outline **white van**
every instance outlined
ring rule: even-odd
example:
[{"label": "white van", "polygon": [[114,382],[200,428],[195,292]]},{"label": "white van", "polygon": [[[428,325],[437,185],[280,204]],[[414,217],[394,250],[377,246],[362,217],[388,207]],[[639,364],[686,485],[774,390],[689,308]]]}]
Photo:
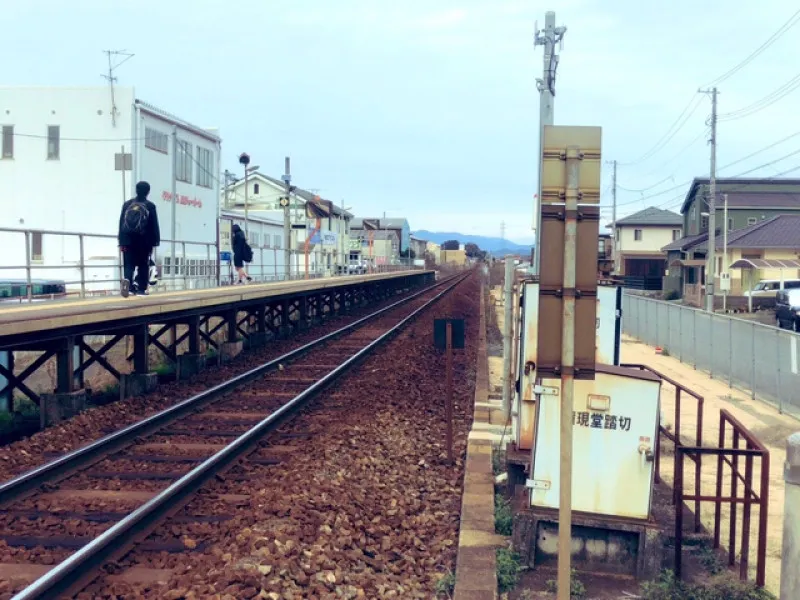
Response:
[{"label": "white van", "polygon": [[[743,296],[764,297],[774,297],[781,288],[780,284],[780,280],[774,279],[762,280],[754,286],[753,290],[744,292]],[[783,289],[789,289],[800,288],[800,279],[784,279],[783,284]]]}]

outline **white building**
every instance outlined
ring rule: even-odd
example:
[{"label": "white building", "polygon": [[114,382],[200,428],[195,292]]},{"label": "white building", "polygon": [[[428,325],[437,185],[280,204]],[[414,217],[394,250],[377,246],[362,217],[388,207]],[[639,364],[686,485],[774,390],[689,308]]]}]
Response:
[{"label": "white building", "polygon": [[[171,279],[170,258],[174,239],[178,284],[193,287],[217,284],[217,259],[220,139],[215,131],[202,129],[137,99],[133,87],[116,87],[101,86],[95,87],[0,87],[0,133],[3,142],[0,157],[0,196],[3,208],[0,214],[0,239],[5,250],[2,266],[31,266],[31,277],[81,281],[80,261],[83,254],[88,289],[117,289],[119,276],[116,238],[122,202],[133,196],[136,182],[143,179],[151,184],[150,200],[156,203],[163,242],[156,253],[157,262],[164,265],[162,278]],[[26,278],[26,269],[2,269],[0,278]],[[85,234],[64,236],[56,232],[72,232]],[[174,238],[172,208],[175,212]],[[173,203],[173,178],[176,194]]]},{"label": "white building", "polygon": [[[295,187],[291,193],[289,202],[291,233],[291,272],[293,277],[304,276],[307,270],[310,276],[328,276],[343,272],[348,264],[350,224],[353,215],[345,209],[306,190]],[[247,179],[247,211],[250,218],[257,217],[279,222],[283,227],[284,213],[279,201],[285,194],[284,182],[254,171]],[[243,216],[245,203],[245,182],[243,178],[229,184],[223,192],[223,206]],[[259,235],[251,229],[248,238],[253,247],[253,235]]]}]

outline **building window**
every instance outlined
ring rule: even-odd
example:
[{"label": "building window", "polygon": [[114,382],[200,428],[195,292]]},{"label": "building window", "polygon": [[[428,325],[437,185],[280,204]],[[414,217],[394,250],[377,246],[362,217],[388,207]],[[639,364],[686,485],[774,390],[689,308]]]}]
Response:
[{"label": "building window", "polygon": [[275,235],[274,238],[274,247],[276,248],[280,248],[281,246],[281,236],[279,235]]},{"label": "building window", "polygon": [[634,240],[637,241],[642,241],[642,230],[640,229],[635,229],[634,232]]},{"label": "building window", "polygon": [[734,227],[733,223],[733,218],[729,218],[728,221],[728,230],[731,231],[732,231]]},{"label": "building window", "polygon": [[252,246],[257,247],[259,246],[259,234],[255,232],[251,233],[251,240]]},{"label": "building window", "polygon": [[40,232],[32,232],[31,237],[31,260],[37,262],[41,262],[43,259],[43,234]]},{"label": "building window", "polygon": [[145,146],[150,149],[166,154],[168,154],[168,145],[169,147],[168,135],[152,128],[146,127],[145,130]]},{"label": "building window", "polygon": [[747,221],[748,225],[753,225],[757,223],[757,218],[755,217],[748,217]]},{"label": "building window", "polygon": [[47,135],[47,160],[58,160],[60,157],[60,126],[54,126],[48,126]]},{"label": "building window", "polygon": [[708,229],[708,217],[706,216],[702,216],[701,219],[701,231],[707,231]]},{"label": "building window", "polygon": [[176,179],[186,183],[192,183],[192,167],[193,163],[192,156],[192,144],[186,141],[178,140],[178,154],[176,162]]},{"label": "building window", "polygon": [[253,187],[254,195],[258,195],[260,191],[260,188],[259,183],[254,183]]},{"label": "building window", "polygon": [[681,230],[679,229],[673,229],[672,234],[672,241],[675,241],[681,238]]},{"label": "building window", "polygon": [[269,234],[265,234],[264,237],[264,247],[266,248],[270,248],[271,246],[271,237]]},{"label": "building window", "polygon": [[213,162],[213,152],[209,149],[198,147],[197,152],[198,165],[197,166],[197,185],[202,187],[211,188],[212,186],[212,175],[214,167]]},{"label": "building window", "polygon": [[13,158],[14,143],[14,127],[10,125],[4,125],[2,128],[2,159],[8,159]]}]

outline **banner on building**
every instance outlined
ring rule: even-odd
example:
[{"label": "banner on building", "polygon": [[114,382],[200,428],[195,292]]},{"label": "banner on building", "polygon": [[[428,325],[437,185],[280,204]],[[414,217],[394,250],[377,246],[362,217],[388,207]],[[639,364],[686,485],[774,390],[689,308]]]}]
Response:
[{"label": "banner on building", "polygon": [[320,244],[324,247],[336,247],[338,239],[338,234],[334,232],[326,231],[320,231],[314,233],[309,241],[313,244]]}]

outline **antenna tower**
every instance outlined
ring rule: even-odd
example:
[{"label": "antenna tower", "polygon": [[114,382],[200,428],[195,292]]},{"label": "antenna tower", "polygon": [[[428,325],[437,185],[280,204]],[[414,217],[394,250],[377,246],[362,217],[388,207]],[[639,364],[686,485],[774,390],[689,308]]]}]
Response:
[{"label": "antenna tower", "polygon": [[124,50],[106,50],[102,51],[107,55],[108,61],[108,73],[100,75],[109,82],[111,99],[111,106],[112,126],[116,127],[116,117],[118,113],[115,98],[114,84],[117,80],[113,71],[135,55]]}]

